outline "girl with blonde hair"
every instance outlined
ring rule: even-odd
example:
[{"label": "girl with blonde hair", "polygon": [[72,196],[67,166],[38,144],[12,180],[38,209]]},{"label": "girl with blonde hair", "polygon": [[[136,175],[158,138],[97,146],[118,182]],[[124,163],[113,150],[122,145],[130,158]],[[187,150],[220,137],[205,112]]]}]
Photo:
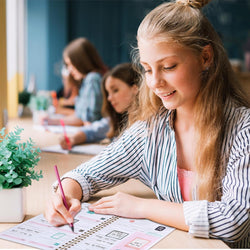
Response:
[{"label": "girl with blonde hair", "polygon": [[116,143],[111,145],[99,155],[88,162],[65,174],[62,182],[67,194],[68,202],[71,206],[69,212],[61,208],[62,201],[59,191],[55,193],[45,212],[47,220],[54,225],[69,223],[73,221],[73,214],[80,209],[80,201],[85,201],[95,192],[123,182],[130,178],[138,179],[154,191],[158,199],[145,199],[122,193],[118,193],[112,196],[104,197],[89,207],[93,212],[136,218],[145,218],[186,231],[197,237],[221,239],[232,247],[250,248],[250,190],[249,185],[250,167],[250,148],[249,144],[250,132],[250,108],[249,102],[236,80],[225,51],[219,37],[201,10],[208,0],[176,0],[178,1],[164,3],[153,10],[146,16],[140,25],[137,33],[138,47],[135,58],[141,71],[142,81],[139,97],[139,104],[129,116],[130,126]]}]

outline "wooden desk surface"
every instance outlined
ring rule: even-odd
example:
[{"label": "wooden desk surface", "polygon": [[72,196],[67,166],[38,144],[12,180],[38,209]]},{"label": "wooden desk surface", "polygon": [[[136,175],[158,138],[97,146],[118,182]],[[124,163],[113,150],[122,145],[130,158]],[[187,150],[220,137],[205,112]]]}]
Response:
[{"label": "wooden desk surface", "polygon": [[[44,177],[38,181],[33,181],[31,186],[26,188],[26,215],[25,220],[29,219],[39,214],[43,213],[45,202],[53,189],[51,187],[56,178],[53,166],[57,164],[60,174],[61,175],[80,164],[81,163],[86,161],[92,157],[87,155],[67,155],[52,153],[43,153],[41,155],[41,159],[36,169],[42,169]],[[191,236],[186,232],[175,230],[173,232],[154,246],[154,248],[160,249],[187,248],[215,248],[224,249],[229,247],[220,240],[218,240],[195,238]],[[22,139],[26,139],[30,137],[35,141],[37,146],[42,147],[46,145],[50,145],[57,144],[59,135],[46,132],[38,132],[32,128],[32,123],[30,119],[17,119],[9,121],[8,129],[10,130],[17,125],[24,128]],[[92,202],[104,196],[113,194],[119,191],[126,192],[140,197],[151,198],[155,197],[154,193],[150,189],[140,182],[136,180],[129,180],[128,182],[104,191],[99,192],[89,201]],[[0,249],[34,249],[29,247],[0,239]],[[0,223],[0,232],[16,225],[15,223]]]}]

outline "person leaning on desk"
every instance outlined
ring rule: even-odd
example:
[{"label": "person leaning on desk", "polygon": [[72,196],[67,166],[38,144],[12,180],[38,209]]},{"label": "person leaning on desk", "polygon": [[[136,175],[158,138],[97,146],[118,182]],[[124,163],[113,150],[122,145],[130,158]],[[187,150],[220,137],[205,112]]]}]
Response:
[{"label": "person leaning on desk", "polygon": [[221,239],[231,247],[250,248],[250,190],[249,186],[250,166],[249,147],[250,131],[250,107],[249,102],[237,82],[219,36],[200,10],[209,1],[187,0],[176,0],[178,1],[164,3],[153,10],[146,16],[140,25],[137,33],[138,49],[135,53],[135,59],[140,65],[142,80],[139,96],[139,103],[129,115],[130,125],[119,138],[98,155],[87,162],[82,164],[62,177],[62,184],[70,207],[69,211],[64,207],[59,191],[54,192],[47,206],[44,215],[50,223],[56,226],[73,222],[73,218],[81,208],[80,201],[86,201],[96,192],[124,182],[131,178],[138,179],[154,191],[158,199],[145,199],[122,193],[106,197],[89,206],[89,210],[99,213],[135,218],[145,218],[183,230],[187,231],[194,236]]},{"label": "person leaning on desk", "polygon": [[[81,127],[80,131],[68,137],[69,139],[70,146],[85,143],[91,143],[100,141],[106,138],[112,140],[117,137],[122,130],[126,127],[127,117],[127,113],[130,107],[135,100],[138,93],[139,83],[139,75],[133,67],[132,63],[122,63],[117,65],[110,70],[103,76],[102,83],[103,103],[102,110],[103,118],[99,120],[94,122],[89,125]],[[60,138],[60,144],[63,149],[68,149],[68,143],[64,136]]]},{"label": "person leaning on desk", "polygon": [[[107,67],[103,62],[98,52],[92,43],[86,38],[80,37],[70,42],[65,48],[63,52],[63,58],[65,65],[72,76],[76,81],[81,82],[81,86],[79,90],[79,94],[75,100],[75,106],[74,113],[66,116],[62,118],[65,124],[65,125],[80,126],[86,125],[93,121],[98,120],[102,117],[101,112],[102,103],[101,82],[103,74],[107,71]],[[50,125],[60,125],[60,119],[56,118],[46,117],[41,122]]]},{"label": "person leaning on desk", "polygon": [[79,95],[79,90],[81,86],[82,81],[80,80],[75,80],[65,65],[64,65],[61,70],[62,80],[63,85],[56,93],[57,103],[55,113],[60,114],[67,115],[74,114],[75,102],[76,97]]}]

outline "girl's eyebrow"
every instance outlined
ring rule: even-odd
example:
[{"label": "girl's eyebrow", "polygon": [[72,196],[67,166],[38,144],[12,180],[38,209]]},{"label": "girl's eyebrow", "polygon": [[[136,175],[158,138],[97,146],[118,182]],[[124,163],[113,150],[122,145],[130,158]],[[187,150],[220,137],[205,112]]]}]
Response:
[{"label": "girl's eyebrow", "polygon": [[118,87],[114,85],[112,85],[111,84],[110,89],[116,89]]},{"label": "girl's eyebrow", "polygon": [[[169,55],[164,57],[157,60],[156,62],[159,63],[163,61],[173,57],[177,57],[177,55],[175,54],[171,55]],[[147,65],[149,64],[140,60],[140,63],[143,64]]]}]

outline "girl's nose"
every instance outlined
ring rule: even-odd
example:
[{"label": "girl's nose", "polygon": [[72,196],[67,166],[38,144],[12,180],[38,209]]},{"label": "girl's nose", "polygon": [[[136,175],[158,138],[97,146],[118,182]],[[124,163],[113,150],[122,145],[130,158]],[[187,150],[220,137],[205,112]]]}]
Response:
[{"label": "girl's nose", "polygon": [[156,71],[152,73],[150,84],[152,86],[150,87],[157,88],[163,85],[165,81],[161,73],[162,72],[158,72]]},{"label": "girl's nose", "polygon": [[110,103],[112,99],[112,96],[109,94],[107,98],[107,99]]},{"label": "girl's nose", "polygon": [[72,72],[73,67],[70,65],[69,64],[67,68],[70,73]]}]

